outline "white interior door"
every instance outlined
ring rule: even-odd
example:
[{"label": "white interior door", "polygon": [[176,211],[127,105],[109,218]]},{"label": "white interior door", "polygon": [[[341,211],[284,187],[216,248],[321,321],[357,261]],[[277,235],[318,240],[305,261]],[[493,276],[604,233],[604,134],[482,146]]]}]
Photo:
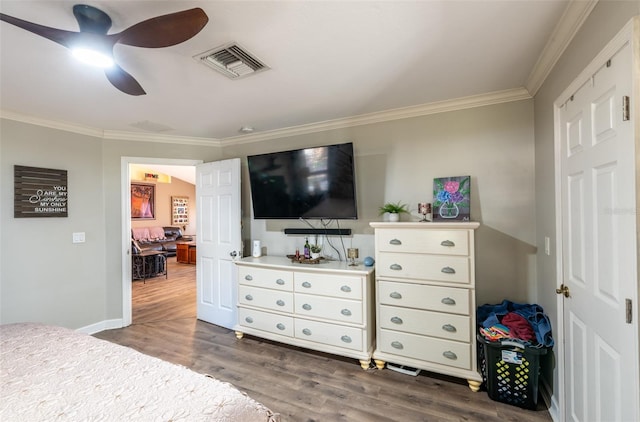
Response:
[{"label": "white interior door", "polygon": [[594,68],[595,72],[575,82],[582,84],[559,111],[562,225],[562,282],[569,290],[570,297],[563,299],[564,337],[564,421],[638,421],[638,323],[635,318],[627,321],[627,303],[637,306],[636,192],[635,173],[634,119],[623,119],[623,96],[632,96],[632,54],[630,43],[626,42]]},{"label": "white interior door", "polygon": [[196,241],[197,302],[197,318],[230,329],[237,323],[237,292],[235,259],[241,257],[241,217],[240,194],[240,158],[196,165],[197,229]]}]

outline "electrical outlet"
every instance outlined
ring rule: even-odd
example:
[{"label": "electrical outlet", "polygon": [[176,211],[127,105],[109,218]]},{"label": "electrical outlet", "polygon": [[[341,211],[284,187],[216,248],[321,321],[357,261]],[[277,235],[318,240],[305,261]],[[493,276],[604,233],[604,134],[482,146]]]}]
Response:
[{"label": "electrical outlet", "polygon": [[550,256],[550,238],[547,236],[545,236],[544,240],[545,254],[548,256]]},{"label": "electrical outlet", "polygon": [[72,242],[75,243],[85,243],[85,232],[74,232],[72,235]]}]

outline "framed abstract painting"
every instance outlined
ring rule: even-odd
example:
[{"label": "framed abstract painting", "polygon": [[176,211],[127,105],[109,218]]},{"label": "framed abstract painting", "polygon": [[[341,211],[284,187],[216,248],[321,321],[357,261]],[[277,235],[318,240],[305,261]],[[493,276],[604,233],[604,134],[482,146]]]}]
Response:
[{"label": "framed abstract painting", "polygon": [[151,184],[131,183],[131,219],[155,219],[155,185]]},{"label": "framed abstract painting", "polygon": [[432,221],[470,221],[470,176],[456,176],[454,177],[435,178],[433,186],[433,211]]}]

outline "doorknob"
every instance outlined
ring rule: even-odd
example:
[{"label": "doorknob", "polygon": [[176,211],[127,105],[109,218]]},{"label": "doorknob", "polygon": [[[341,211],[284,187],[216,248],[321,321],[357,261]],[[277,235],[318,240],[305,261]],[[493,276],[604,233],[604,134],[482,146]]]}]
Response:
[{"label": "doorknob", "polygon": [[231,253],[230,251],[230,255],[231,257],[235,257],[237,256],[237,252],[236,251],[232,251]]},{"label": "doorknob", "polygon": [[557,294],[562,294],[566,297],[569,298],[570,296],[570,292],[568,286],[566,286],[563,284],[561,284],[560,288],[559,288],[555,290]]}]

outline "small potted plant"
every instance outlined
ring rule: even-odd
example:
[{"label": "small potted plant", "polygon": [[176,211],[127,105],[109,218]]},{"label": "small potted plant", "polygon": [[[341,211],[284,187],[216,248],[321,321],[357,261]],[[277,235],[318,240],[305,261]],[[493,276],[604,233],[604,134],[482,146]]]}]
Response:
[{"label": "small potted plant", "polygon": [[314,245],[310,245],[310,251],[312,260],[313,259],[318,259],[320,256],[321,249],[322,249],[320,245],[312,244]]},{"label": "small potted plant", "polygon": [[400,214],[409,212],[407,208],[407,204],[403,204],[399,201],[396,203],[387,203],[379,209],[380,215],[387,213],[389,214],[389,221],[395,222],[399,221]]}]

